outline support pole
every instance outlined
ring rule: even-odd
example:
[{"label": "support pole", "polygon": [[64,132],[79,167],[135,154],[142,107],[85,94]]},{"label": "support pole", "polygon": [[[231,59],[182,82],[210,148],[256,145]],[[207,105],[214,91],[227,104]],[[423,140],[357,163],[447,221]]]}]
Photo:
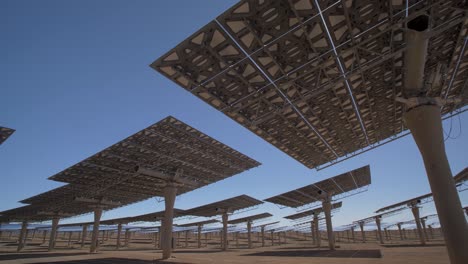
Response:
[{"label": "support pole", "polygon": [[198,226],[197,241],[198,239],[198,248],[201,248],[201,236],[202,226],[200,223]]},{"label": "support pole", "polygon": [[426,241],[428,241],[429,240],[426,227],[426,220],[425,218],[421,218],[420,220],[422,225],[424,236]]},{"label": "support pole", "polygon": [[324,211],[326,223],[328,240],[330,250],[335,250],[335,244],[333,232],[333,228],[331,218],[331,198],[332,197],[328,196],[322,201],[322,206]]},{"label": "support pole", "polygon": [[81,239],[81,248],[85,247],[84,246],[87,234],[87,227],[88,227],[87,225],[83,225],[83,227]]},{"label": "support pole", "polygon": [[252,222],[250,220],[247,222],[248,242],[248,248],[252,248],[251,233],[251,228]]},{"label": "support pole", "polygon": [[26,236],[27,228],[28,224],[27,221],[23,221],[19,237],[18,242],[17,252],[20,252],[25,246]]},{"label": "support pole", "polygon": [[116,249],[119,250],[120,248],[120,241],[122,229],[122,225],[120,222],[118,225],[117,234]]},{"label": "support pole", "polygon": [[270,231],[271,239],[271,245],[274,246],[274,231],[272,230]]},{"label": "support pole", "polygon": [[128,228],[125,230],[124,238],[125,236],[125,247],[128,247],[129,245],[130,235],[129,237],[130,231]]},{"label": "support pole", "polygon": [[187,229],[185,232],[185,248],[188,248],[188,236],[189,232]]},{"label": "support pole", "polygon": [[378,239],[379,239],[381,244],[384,244],[383,235],[382,237],[381,222],[381,216],[376,216],[375,219],[377,227],[377,229]]},{"label": "support pole", "polygon": [[417,230],[418,235],[422,246],[426,244],[423,231],[422,230],[421,221],[420,223],[419,207],[415,205],[412,205],[411,209],[414,217],[415,219]]},{"label": "support pole", "polygon": [[265,245],[265,226],[261,226],[261,231],[262,243],[262,247],[266,246]]},{"label": "support pole", "polygon": [[314,246],[316,243],[316,239],[314,229],[315,229],[314,226],[314,221],[311,221],[311,232],[312,242]]},{"label": "support pole", "polygon": [[59,217],[53,217],[52,222],[52,226],[49,240],[48,251],[52,251],[55,248],[58,225],[59,221]]},{"label": "support pole", "polygon": [[162,259],[166,259],[170,258],[172,251],[172,239],[173,217],[174,213],[173,211],[177,189],[174,183],[167,183],[164,189],[165,207],[165,211],[164,218],[161,224],[161,241],[162,255]]},{"label": "support pole", "polygon": [[319,222],[318,215],[316,214],[314,214],[314,220],[313,220],[315,227],[316,243],[316,244],[320,249],[321,245],[321,236],[319,228]]},{"label": "support pole", "polygon": [[68,243],[68,247],[72,246],[71,245],[72,232],[69,232]]},{"label": "support pole", "polygon": [[102,212],[103,208],[99,206],[98,206],[94,208],[94,221],[92,235],[91,243],[90,248],[90,253],[96,253],[98,245],[98,239],[99,231],[100,219],[102,215]]},{"label": "support pole", "polygon": [[460,264],[468,262],[468,251],[466,247],[468,243],[468,227],[462,209],[460,200],[446,155],[441,116],[441,106],[432,98],[416,98],[424,93],[424,72],[430,29],[429,16],[421,15],[408,22],[406,31],[407,49],[405,53],[405,78],[404,83],[405,89],[404,94],[408,100],[419,102],[410,106],[407,112],[403,115],[406,125],[410,130],[423,158],[426,171],[433,196],[434,201],[439,218],[451,264]]},{"label": "support pole", "polygon": [[42,244],[44,244],[46,240],[47,231],[45,229],[43,232],[43,237]]},{"label": "support pole", "polygon": [[228,227],[227,229],[228,221],[228,213],[226,212],[224,212],[222,216],[223,226],[223,230],[222,235],[223,233],[222,246],[222,250],[225,251],[228,249],[227,240],[227,235]]},{"label": "support pole", "polygon": [[398,223],[397,226],[399,231],[400,239],[403,240],[404,240],[403,232],[401,227],[401,223]]},{"label": "support pole", "polygon": [[435,105],[422,105],[412,109],[404,114],[404,118],[407,126],[410,130],[423,158],[434,201],[441,225],[450,259],[452,264],[460,264],[468,262],[468,250],[465,248],[468,243],[468,228],[450,168],[446,155],[443,134],[440,107]]},{"label": "support pole", "polygon": [[351,228],[352,241],[355,242],[355,235],[354,230],[354,226],[352,227]]},{"label": "support pole", "polygon": [[433,229],[431,225],[428,225],[430,235],[433,240],[434,238]]},{"label": "support pole", "polygon": [[360,230],[361,228],[362,242],[365,243],[366,243],[366,238],[364,228],[364,222],[360,221],[362,222],[359,222]]}]

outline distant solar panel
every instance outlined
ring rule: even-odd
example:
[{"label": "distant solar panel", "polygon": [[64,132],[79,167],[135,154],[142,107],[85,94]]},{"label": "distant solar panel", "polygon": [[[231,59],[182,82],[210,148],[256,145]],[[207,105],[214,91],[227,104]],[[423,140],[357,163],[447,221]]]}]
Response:
[{"label": "distant solar panel", "polygon": [[[87,186],[69,184],[62,186],[40,194],[20,201],[22,203],[33,204],[31,205],[39,206],[45,211],[73,214],[77,215],[92,212],[93,208],[91,207],[92,203],[88,202],[84,202],[76,199],[78,197],[95,200],[102,200],[101,194],[90,192]],[[112,205],[106,205],[107,210],[134,203],[150,198],[152,196],[135,193],[114,193],[110,192],[106,194],[106,201],[112,202]]]},{"label": "distant solar panel", "polygon": [[400,208],[390,211],[379,214],[369,217],[359,220],[353,222],[355,225],[361,222],[366,223],[372,222],[376,220],[374,219],[377,217],[391,216],[400,213],[401,211],[407,209],[405,208]]},{"label": "distant solar panel", "polygon": [[262,214],[258,214],[244,217],[231,220],[228,221],[228,224],[238,224],[261,219],[267,218],[272,216],[272,214],[268,213],[260,213]]},{"label": "distant solar panel", "polygon": [[352,191],[366,186],[371,183],[370,168],[368,165],[360,168],[350,171],[328,179],[290,191],[264,200],[266,201],[284,206],[292,207],[294,208],[315,202],[319,202],[321,199],[321,193],[325,192],[333,196]]},{"label": "distant solar panel", "polygon": [[241,195],[236,197],[235,197],[216,202],[201,206],[186,210],[184,214],[190,215],[210,217],[217,215],[222,214],[225,209],[229,212],[235,212],[235,211],[255,206],[263,203],[263,202],[249,196],[245,195]]},{"label": "distant solar panel", "polygon": [[391,209],[402,207],[406,208],[409,205],[407,204],[416,203],[420,203],[427,199],[431,199],[432,202],[432,193],[428,193],[428,194],[423,195],[410,199],[404,201],[388,206],[381,208],[376,211],[376,213],[379,213],[384,212]]},{"label": "distant solar panel", "polygon": [[[322,213],[323,212],[323,208],[321,207],[319,208],[317,208],[305,211],[290,215],[284,217],[284,218],[292,220],[295,220],[310,216]],[[338,202],[333,204],[332,205],[332,210],[336,209],[341,208],[342,204],[342,202]]]},{"label": "distant solar panel", "polygon": [[275,221],[277,222],[272,222],[264,224],[260,224],[253,227],[254,228],[261,227],[265,227],[271,225],[277,224],[281,221]]},{"label": "distant solar panel", "polygon": [[30,205],[19,207],[13,209],[7,210],[0,212],[0,223],[5,223],[19,221],[30,221],[39,222],[43,221],[50,220],[50,215],[43,214],[39,213],[44,209],[42,207]]},{"label": "distant solar panel", "polygon": [[[349,2],[337,1],[282,0],[278,1],[243,0],[238,3],[151,64],[153,68],[182,87],[308,167],[313,168],[327,163],[346,158],[394,139],[406,129],[402,119],[403,105],[395,102],[395,97],[401,96],[405,63],[403,54],[406,48],[405,23],[421,13],[429,14],[433,28],[428,53],[425,74],[430,85],[427,93],[431,96],[439,96],[443,98],[468,97],[468,92],[464,91],[468,69],[468,50],[465,38],[468,25],[465,12],[466,6],[465,0],[413,1],[406,7],[403,1],[353,1]],[[461,104],[444,106],[443,115],[466,105],[466,101]]]},{"label": "distant solar panel", "polygon": [[[406,207],[409,205],[407,204],[416,203],[424,203],[433,201],[432,197],[432,193],[428,193],[428,194],[423,195],[410,199],[388,206],[378,209],[375,213],[385,212],[385,211],[396,208],[401,207]],[[462,183],[462,182],[467,180],[468,178],[468,168],[465,168],[456,175],[453,178],[456,184],[457,183]]]},{"label": "distant solar panel", "polygon": [[1,127],[0,125],[0,145],[9,137],[15,132],[15,130],[10,128],[5,127]]},{"label": "distant solar panel", "polygon": [[194,222],[183,224],[179,224],[176,226],[183,227],[189,227],[201,225],[203,226],[204,225],[216,223],[220,222],[219,221],[215,219],[211,219],[211,220],[200,221],[198,222]]},{"label": "distant solar panel", "polygon": [[[128,223],[135,222],[148,222],[161,221],[165,216],[165,211],[160,211],[158,212],[151,213],[135,216],[129,217],[130,222]],[[173,208],[174,218],[184,216],[186,215],[184,210]]]}]

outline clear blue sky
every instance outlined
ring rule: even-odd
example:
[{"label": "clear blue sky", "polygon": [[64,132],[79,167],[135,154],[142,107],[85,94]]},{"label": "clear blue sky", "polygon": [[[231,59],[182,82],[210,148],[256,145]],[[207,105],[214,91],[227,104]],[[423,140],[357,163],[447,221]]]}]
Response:
[{"label": "clear blue sky", "polygon": [[[176,201],[176,207],[184,209],[246,193],[261,200],[365,165],[371,164],[372,182],[368,192],[345,199],[342,210],[335,215],[333,221],[336,226],[369,216],[380,207],[429,192],[429,187],[420,155],[411,137],[407,137],[321,171],[310,170],[151,69],[148,65],[236,2],[232,0],[122,1],[37,1],[3,0],[0,4],[0,125],[16,129],[16,133],[0,147],[0,211],[21,205],[17,201],[62,185],[46,178],[171,114],[213,137],[261,162],[262,166],[231,178],[181,196]],[[459,137],[447,140],[447,152],[454,174],[468,165],[468,113],[452,120],[452,135]],[[104,213],[103,219],[163,210],[163,204],[152,199],[144,202]],[[279,209],[276,205],[266,204],[247,214],[269,211],[279,217],[296,212],[291,209]],[[412,219],[409,212],[394,217],[388,221]],[[434,212],[434,207],[428,203],[422,210],[422,216]],[[468,205],[468,190],[461,194],[462,204]],[[91,215],[63,221],[91,220]],[[444,122],[448,132],[450,122]]]}]

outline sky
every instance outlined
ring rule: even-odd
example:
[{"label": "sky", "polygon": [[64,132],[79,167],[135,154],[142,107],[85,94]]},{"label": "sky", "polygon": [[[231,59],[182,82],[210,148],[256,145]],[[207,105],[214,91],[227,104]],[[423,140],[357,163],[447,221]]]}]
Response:
[{"label": "sky", "polygon": [[[429,186],[420,154],[411,135],[320,171],[308,169],[301,164],[147,66],[238,1],[231,0],[113,1],[50,1],[0,0],[0,125],[16,129],[15,133],[0,146],[0,211],[23,205],[18,201],[63,185],[46,179],[51,176],[169,115],[173,116],[263,164],[259,167],[219,182],[180,196],[176,200],[176,208],[186,209],[243,194],[263,199],[325,179],[368,164],[371,166],[372,183],[367,191],[344,199],[342,209],[333,216],[334,227],[370,216],[381,207],[430,192]],[[468,165],[468,112],[444,122],[444,130],[451,133],[446,142],[447,154],[454,175]],[[163,210],[161,199],[155,198],[146,201],[103,213],[102,220]],[[238,214],[232,218],[268,211],[274,214],[273,221],[297,211],[267,203],[251,210]],[[411,213],[407,210],[403,213],[383,220],[384,223],[412,219]],[[91,214],[60,221],[64,223],[92,220]],[[433,203],[422,206],[421,216],[435,213]],[[459,194],[463,205],[468,205],[468,190]]]}]

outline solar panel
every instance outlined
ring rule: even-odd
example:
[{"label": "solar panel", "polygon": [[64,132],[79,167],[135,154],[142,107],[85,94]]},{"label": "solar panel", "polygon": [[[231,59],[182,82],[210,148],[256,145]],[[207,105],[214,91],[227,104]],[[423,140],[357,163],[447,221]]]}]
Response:
[{"label": "solar panel", "polygon": [[322,197],[320,193],[324,192],[334,196],[355,190],[366,186],[371,183],[370,168],[368,165],[363,167],[350,171],[328,179],[309,185],[266,199],[264,200],[266,201],[284,206],[292,207],[294,208],[315,202],[321,201]]},{"label": "solar panel", "polygon": [[405,208],[399,208],[397,209],[383,213],[379,214],[366,218],[352,222],[355,224],[357,224],[361,222],[367,223],[375,221],[375,218],[378,217],[391,216],[400,213],[401,211],[407,209]]},{"label": "solar panel", "polygon": [[274,222],[272,222],[264,224],[262,224],[252,227],[254,228],[261,227],[265,227],[271,225],[277,224],[280,222],[278,221]]},{"label": "solar panel", "polygon": [[226,210],[231,213],[239,210],[255,206],[263,203],[263,202],[249,196],[245,195],[241,195],[236,197],[235,197],[216,202],[201,206],[186,210],[184,214],[190,215],[210,217],[224,213],[220,210]]},{"label": "solar panel", "polygon": [[464,169],[456,175],[454,176],[454,180],[456,183],[460,183],[468,180],[468,167]]},{"label": "solar panel", "polygon": [[[81,201],[76,197],[99,201],[103,201],[101,194],[94,194],[89,191],[89,187],[80,185],[68,184],[63,186],[62,186],[40,194],[20,201],[21,203],[25,203],[40,206],[47,211],[54,212],[83,214],[88,213],[93,211],[92,202],[87,202]],[[111,203],[106,205],[106,209],[113,209],[122,206],[134,203],[150,198],[152,196],[137,193],[125,192],[115,193],[111,192],[106,194],[106,201]]]},{"label": "solar panel", "polygon": [[[146,222],[161,221],[165,216],[165,211],[162,211],[158,212],[151,213],[135,216],[129,217],[130,222]],[[174,208],[173,210],[174,218],[184,216],[186,215],[184,210]]]},{"label": "solar panel", "polygon": [[[378,213],[382,212],[395,208],[402,207],[406,207],[409,205],[407,204],[415,203],[419,203],[419,204],[428,202],[432,201],[432,193],[428,193],[428,194],[423,195],[410,199],[401,202],[388,206],[379,209],[375,212]],[[456,183],[460,183],[467,180],[468,178],[468,168],[465,168],[456,175],[453,178],[455,182]]]},{"label": "solar panel", "polygon": [[261,219],[270,217],[273,215],[269,213],[260,213],[262,214],[258,214],[244,217],[236,219],[230,220],[229,219],[228,224],[238,224]]},{"label": "solar panel", "polygon": [[426,199],[432,199],[432,193],[428,193],[428,194],[423,195],[410,199],[404,201],[388,206],[379,209],[375,212],[378,213],[383,212],[391,209],[401,207],[405,207],[405,208],[409,205],[407,204],[416,203],[420,203]]},{"label": "solar panel", "polygon": [[10,128],[5,127],[1,127],[0,125],[0,145],[9,137],[15,132],[15,130]]},{"label": "solar panel", "polygon": [[185,185],[178,187],[178,195],[226,178],[260,165],[258,162],[242,154],[180,121],[172,117],[168,117],[121,141],[49,178],[53,180],[88,186],[91,193],[120,195],[124,196],[131,195],[143,197],[163,196],[162,191],[165,182],[159,178],[134,172],[136,167],[141,167],[158,172],[163,175],[173,176],[177,170],[183,171],[181,178],[196,183],[196,186],[190,185]]},{"label": "solar panel", "polygon": [[25,206],[24,206],[0,212],[0,223],[5,222],[25,221],[27,220],[29,221],[40,222],[52,219],[51,218],[51,216],[46,214],[41,214],[41,211],[43,211],[43,208],[39,206],[27,205]]},{"label": "solar panel", "polygon": [[183,227],[189,227],[201,225],[205,225],[214,223],[218,223],[219,221],[215,219],[210,219],[212,220],[208,220],[202,221],[189,223],[183,224],[179,224],[176,226]]},{"label": "solar panel", "polygon": [[[468,25],[465,16],[465,0],[414,1],[406,8],[402,1],[348,1],[319,1],[299,0],[285,1],[242,0],[151,64],[153,68],[182,87],[308,167],[312,168],[357,154],[362,150],[372,148],[393,139],[406,129],[402,119],[403,105],[395,102],[395,97],[402,95],[404,61],[403,56],[406,46],[403,24],[422,13],[430,14],[433,27],[426,66],[427,81],[430,85],[428,95],[449,98],[460,96],[468,97],[468,92],[462,92],[468,73],[468,49],[464,49],[467,41],[463,41]],[[444,107],[443,115],[464,106],[465,103]]]},{"label": "solar panel", "polygon": [[[291,220],[295,220],[310,216],[322,213],[323,212],[323,208],[321,207],[319,208],[317,208],[301,212],[287,216],[283,217]],[[337,209],[342,207],[342,202],[339,202],[332,204],[332,210]]]}]

